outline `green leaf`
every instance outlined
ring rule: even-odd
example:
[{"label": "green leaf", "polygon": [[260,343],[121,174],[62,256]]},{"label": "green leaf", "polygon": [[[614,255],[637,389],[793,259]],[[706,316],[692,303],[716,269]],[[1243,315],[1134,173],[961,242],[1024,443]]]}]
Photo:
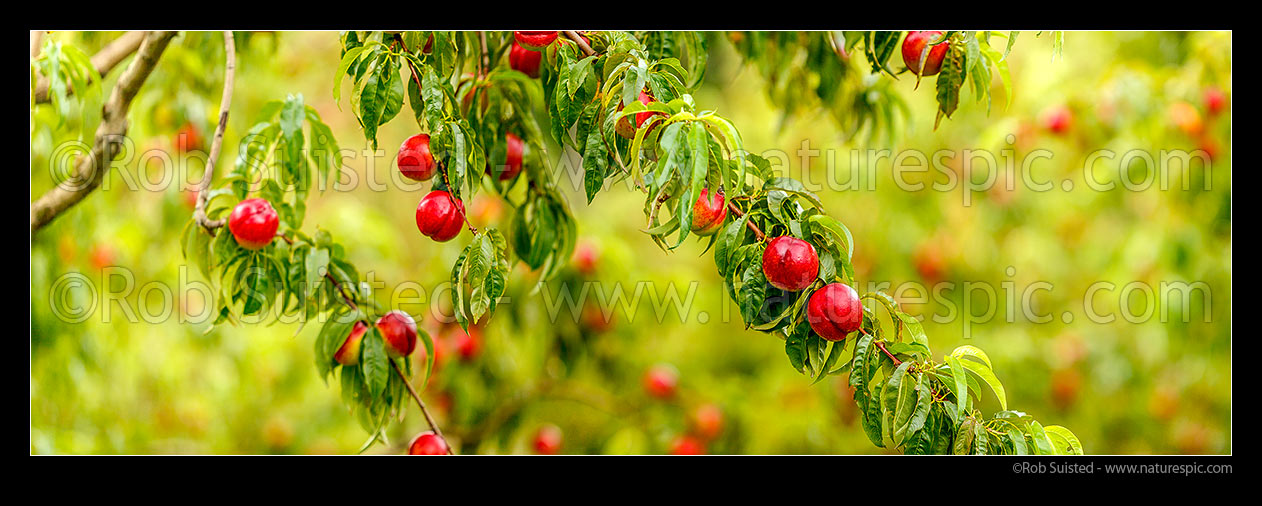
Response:
[{"label": "green leaf", "polygon": [[972,453],[972,447],[975,436],[974,421],[969,417],[962,420],[956,433],[952,453],[958,455],[967,455]]},{"label": "green leaf", "polygon": [[865,433],[873,444],[879,447],[884,447],[881,431],[881,404],[878,400],[870,399],[869,388],[868,384],[870,380],[868,363],[873,360],[873,354],[877,351],[871,344],[874,338],[873,334],[859,334],[851,363],[850,373],[848,382],[855,390],[854,398],[862,414],[861,423]]},{"label": "green leaf", "polygon": [[364,338],[361,361],[365,382],[370,397],[374,399],[379,397],[384,390],[388,381],[389,369],[388,358],[386,354],[384,340],[375,326],[370,326],[368,331]]},{"label": "green leaf", "polygon": [[868,43],[865,49],[868,55],[871,66],[872,73],[883,71],[894,77],[894,73],[887,68],[886,62],[896,49],[902,36],[902,31],[873,31],[868,33]]},{"label": "green leaf", "polygon": [[922,346],[926,350],[926,355],[930,355],[929,350],[929,343],[921,322],[915,317],[907,313],[900,311],[894,312],[910,336],[913,342]]},{"label": "green leaf", "polygon": [[839,221],[829,216],[821,214],[816,214],[810,216],[807,220],[814,227],[821,231],[831,235],[836,240],[845,247],[846,256],[845,263],[849,263],[853,254],[853,239],[851,234],[847,227]]},{"label": "green leaf", "polygon": [[1076,435],[1066,428],[1058,425],[1044,427],[1045,434],[1055,443],[1055,447],[1057,454],[1080,455],[1084,455],[1082,446]]},{"label": "green leaf", "polygon": [[687,131],[687,165],[680,164],[682,193],[678,201],[678,211],[676,215],[680,217],[680,234],[676,245],[680,244],[687,236],[691,229],[692,219],[692,213],[701,190],[705,184],[708,168],[708,147],[709,135],[703,126],[699,123],[692,123]]},{"label": "green leaf", "polygon": [[333,95],[335,103],[340,103],[341,88],[343,79],[352,64],[356,62],[363,56],[370,46],[359,46],[346,51],[340,62],[335,75],[335,81],[333,89]]},{"label": "green leaf", "polygon": [[467,283],[472,287],[470,295],[470,306],[472,321],[477,322],[487,311],[490,305],[490,299],[486,291],[486,281],[492,269],[492,265],[495,261],[494,246],[486,234],[480,234],[471,245],[473,249],[470,253]]},{"label": "green leaf", "polygon": [[1021,432],[1014,428],[1010,428],[1007,432],[1009,440],[1013,446],[1014,450],[1017,455],[1028,455],[1029,451],[1027,447],[1025,437]]},{"label": "green leaf", "polygon": [[392,119],[401,111],[405,93],[405,87],[400,72],[396,70],[394,65],[388,65],[386,71],[388,72],[386,84],[384,90],[382,110],[378,125],[383,125]]},{"label": "green leaf", "polygon": [[983,45],[981,49],[983,57],[998,71],[1004,91],[1005,103],[1005,110],[1010,106],[1012,94],[1012,80],[1006,59],[995,49],[988,45]]},{"label": "green leaf", "polygon": [[785,340],[785,352],[789,359],[792,366],[800,373],[805,373],[805,367],[807,354],[805,334],[798,332],[789,332]]},{"label": "green leaf", "polygon": [[1033,440],[1038,455],[1053,455],[1057,454],[1055,447],[1040,423],[1036,421],[1031,421],[1029,425],[1029,430]]},{"label": "green leaf", "polygon": [[731,269],[735,266],[731,265],[732,255],[736,250],[744,234],[749,215],[745,215],[729,223],[722,231],[715,246],[714,255],[715,263],[721,277],[729,278]]},{"label": "green leaf", "polygon": [[325,323],[317,337],[314,350],[315,359],[318,370],[326,381],[328,375],[331,371],[334,363],[333,358],[337,351],[342,345],[352,329],[356,319],[356,313],[336,312],[330,315],[329,320]]},{"label": "green leaf", "polygon": [[322,178],[328,183],[330,172],[341,170],[343,158],[340,149],[330,127],[321,121],[317,111],[307,105],[307,122],[311,128],[311,140],[310,145],[312,157],[320,171]]},{"label": "green leaf", "polygon": [[425,120],[432,130],[437,129],[443,118],[445,108],[443,84],[431,65],[423,65],[419,70],[422,74],[422,80],[421,95],[423,99]]},{"label": "green leaf", "polygon": [[941,69],[936,81],[936,97],[939,104],[939,112],[935,124],[935,130],[942,117],[949,117],[954,113],[958,106],[960,90],[966,77],[967,55],[967,49],[956,41],[952,41],[944,58]]},{"label": "green leaf", "polygon": [[839,359],[845,347],[847,340],[832,342],[828,355],[823,364],[816,378],[812,383],[812,385],[819,382],[825,377],[838,373],[833,368]]},{"label": "green leaf", "polygon": [[389,92],[391,69],[387,59],[383,59],[367,77],[359,95],[359,118],[366,139],[372,141],[374,149],[376,146],[376,134],[386,102],[386,96]]},{"label": "green leaf", "polygon": [[909,377],[907,371],[914,362],[903,362],[895,370],[883,387],[882,394],[883,411],[893,414],[892,425],[887,429],[892,439],[897,443],[902,441],[912,414],[916,407],[917,401],[916,396],[917,380],[913,377]]},{"label": "green leaf", "polygon": [[1003,386],[991,370],[986,365],[969,360],[957,361],[966,369],[975,374],[991,387],[999,402],[1002,410],[1007,410],[1006,399],[1006,393]]},{"label": "green leaf", "polygon": [[319,286],[323,279],[324,275],[327,271],[329,263],[329,251],[324,248],[312,248],[308,253],[305,259],[306,285],[305,297],[314,297]]},{"label": "green leaf", "polygon": [[464,309],[464,297],[463,282],[468,263],[468,257],[473,247],[472,243],[463,249],[460,255],[454,264],[451,272],[450,287],[456,320],[467,333],[468,327],[468,318]]},{"label": "green leaf", "polygon": [[584,170],[584,185],[587,201],[589,205],[604,185],[605,177],[607,173],[608,154],[598,129],[591,129],[587,136],[582,160],[582,166]]},{"label": "green leaf", "polygon": [[295,136],[301,129],[306,116],[302,94],[296,95],[289,95],[285,101],[280,112],[280,124],[282,138],[291,143],[295,140]]},{"label": "green leaf", "polygon": [[955,384],[955,390],[957,398],[957,403],[960,409],[961,413],[967,413],[970,409],[971,401],[968,392],[966,372],[963,366],[957,358],[953,356],[947,356],[944,360],[949,364]]},{"label": "green leaf", "polygon": [[778,177],[767,180],[764,185],[764,190],[776,189],[785,191],[806,199],[813,206],[817,208],[822,208],[823,204],[819,197],[809,190],[799,181],[795,179],[782,177]]},{"label": "green leaf", "polygon": [[932,393],[929,385],[921,381],[916,387],[917,395],[916,406],[908,422],[906,433],[910,434],[918,432],[924,427],[932,408]]},{"label": "green leaf", "polygon": [[1012,48],[1015,43],[1020,31],[1010,31],[1008,37],[1006,47],[1002,57],[1006,58],[1010,53]]},{"label": "green leaf", "polygon": [[869,356],[874,349],[872,343],[874,335],[867,333],[860,333],[856,341],[855,349],[853,353],[851,373],[849,380],[849,385],[858,389],[866,389],[868,379],[865,373],[868,369],[867,364]]},{"label": "green leaf", "polygon": [[743,318],[747,326],[757,323],[765,301],[767,282],[760,263],[753,263],[747,267],[741,277],[740,298],[740,306]]}]

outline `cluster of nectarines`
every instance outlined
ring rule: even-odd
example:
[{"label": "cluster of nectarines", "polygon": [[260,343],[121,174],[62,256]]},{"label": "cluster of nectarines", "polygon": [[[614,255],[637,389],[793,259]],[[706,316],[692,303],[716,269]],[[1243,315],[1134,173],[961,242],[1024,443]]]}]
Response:
[{"label": "cluster of nectarines", "polygon": [[[388,357],[392,359],[406,357],[412,354],[417,349],[418,330],[414,319],[404,311],[394,310],[379,317],[374,324],[382,339]],[[368,325],[363,321],[357,321],[334,355],[334,360],[344,366],[355,366],[360,364],[362,356],[363,340],[368,330]],[[419,435],[410,443],[408,451],[409,455],[444,455],[449,453],[448,444],[439,436],[431,431]],[[424,350],[422,349],[422,360],[424,360]]]},{"label": "cluster of nectarines", "polygon": [[[433,190],[420,200],[416,209],[415,218],[418,229],[422,234],[438,242],[446,242],[457,236],[460,232],[465,219],[463,202],[446,191],[440,190]],[[430,149],[430,135],[422,133],[407,138],[400,147],[396,159],[399,170],[404,177],[419,182],[430,180],[437,173],[439,168]]]},{"label": "cluster of nectarines", "polygon": [[[433,190],[421,199],[417,206],[415,216],[417,228],[422,234],[438,242],[445,242],[457,237],[467,219],[463,201],[447,191],[441,190]],[[408,138],[400,147],[396,161],[402,175],[414,181],[422,182],[432,179],[439,169],[430,148],[430,135],[422,133]],[[495,170],[488,164],[486,173],[497,176],[499,180],[508,180],[515,177],[521,172],[525,145],[522,139],[511,133],[505,135],[505,164],[500,168]]]},{"label": "cluster of nectarines", "polygon": [[[418,333],[414,319],[408,314],[398,310],[394,310],[387,313],[376,320],[375,325],[383,340],[387,355],[392,358],[399,358],[409,356],[416,348]],[[334,359],[339,363],[346,366],[359,365],[363,338],[368,329],[367,325],[362,321],[357,321],[341,346],[334,355]]]},{"label": "cluster of nectarines", "polygon": [[[849,285],[842,283],[830,283],[812,293],[807,305],[807,320],[813,330],[824,339],[831,341],[842,341],[849,334],[858,330],[862,323],[863,313],[857,292]],[[819,272],[819,261],[815,248],[808,242],[792,236],[780,236],[770,240],[763,254],[763,270],[769,284],[784,291],[799,291],[809,287]]]}]

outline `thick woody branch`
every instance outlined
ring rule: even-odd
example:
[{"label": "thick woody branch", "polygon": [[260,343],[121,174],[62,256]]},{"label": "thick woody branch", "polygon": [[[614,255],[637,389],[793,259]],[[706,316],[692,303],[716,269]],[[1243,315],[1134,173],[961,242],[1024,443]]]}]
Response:
[{"label": "thick woody branch", "polygon": [[218,157],[221,151],[224,133],[226,129],[234,87],[235,63],[235,47],[233,31],[224,31],[225,63],[225,75],[220,107],[219,118],[209,154],[202,177],[196,186],[197,198],[194,214],[194,218],[197,223],[208,231],[212,231],[223,226],[225,222],[223,219],[215,220],[210,220],[206,214],[206,208],[208,200],[208,190],[212,181]]},{"label": "thick woody branch", "polygon": [[[92,65],[103,78],[126,57],[137,51],[146,35],[146,31],[130,31],[116,39],[90,58]],[[49,82],[47,78],[41,78],[37,84],[35,94],[35,103],[49,102],[50,98],[48,94],[49,88]],[[39,50],[35,36],[32,36],[32,57],[36,56]],[[67,94],[73,93],[73,89],[67,88]]]},{"label": "thick woody branch", "polygon": [[31,57],[35,58],[39,55],[42,43],[42,41],[45,31],[41,30],[30,30],[30,41]]},{"label": "thick woody branch", "polygon": [[76,159],[73,176],[50,190],[31,204],[31,233],[33,234],[60,214],[83,199],[99,186],[109,165],[121,149],[127,129],[127,115],[130,103],[154,68],[163,52],[177,32],[149,32],[145,37],[135,58],[120,77],[102,109],[102,120],[96,132],[93,146],[88,154]]}]

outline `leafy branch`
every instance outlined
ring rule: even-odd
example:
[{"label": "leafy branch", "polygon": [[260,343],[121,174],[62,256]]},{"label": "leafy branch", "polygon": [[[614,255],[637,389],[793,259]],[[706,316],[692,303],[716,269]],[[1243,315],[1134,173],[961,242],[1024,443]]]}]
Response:
[{"label": "leafy branch", "polygon": [[[433,187],[467,199],[486,188],[517,207],[508,236],[491,226],[480,231],[462,216],[473,237],[451,269],[451,293],[457,321],[464,330],[493,313],[504,291],[512,253],[547,280],[569,257],[576,233],[572,215],[547,175],[543,133],[533,114],[541,97],[552,139],[581,156],[585,193],[589,203],[602,189],[628,179],[645,197],[646,234],[665,251],[677,250],[691,234],[706,242],[729,297],[738,304],[747,328],[781,337],[791,366],[816,381],[845,373],[861,412],[864,432],[877,447],[890,444],[908,453],[1081,453],[1081,445],[1068,429],[1041,425],[1024,413],[1007,410],[1007,398],[984,353],[970,346],[957,348],[941,363],[935,362],[920,320],[901,310],[892,296],[879,292],[863,295],[888,313],[893,329],[888,332],[873,308],[863,307],[858,329],[833,342],[816,333],[807,314],[807,302],[821,287],[858,284],[852,262],[855,240],[843,222],[827,214],[821,199],[796,179],[776,175],[767,160],[745,150],[739,130],[720,114],[697,108],[692,95],[701,82],[707,57],[705,37],[685,32],[654,36],[651,47],[627,32],[566,32],[544,48],[539,82],[522,72],[493,67],[490,54],[501,54],[511,41],[506,34],[481,32],[342,33],[342,56],[332,93],[339,99],[343,76],[352,80],[351,102],[366,139],[376,144],[376,131],[409,104],[419,126],[427,129],[438,172]],[[210,203],[220,195],[241,200],[253,192],[277,206],[285,243],[260,252],[241,249],[224,233],[212,240],[193,226],[186,234],[186,255],[209,257],[219,291],[221,322],[267,312],[276,303],[283,312],[333,315],[316,340],[317,367],[326,378],[337,367],[331,358],[355,321],[366,318],[344,286],[357,286],[357,277],[343,250],[322,230],[313,239],[300,234],[313,163],[324,172],[340,165],[340,156],[318,154],[322,147],[337,148],[326,126],[299,95],[267,105],[224,188],[205,195],[208,219],[227,211]],[[340,368],[344,395],[375,440],[407,390],[437,434],[438,429],[409,382],[403,365],[385,357],[375,329],[364,344],[364,365]],[[818,270],[803,289],[785,290],[769,282],[762,260],[769,239],[788,236],[806,242],[818,256]],[[850,71],[846,48],[862,40],[873,71],[894,75],[885,64],[901,32],[845,36],[845,45],[807,35],[786,35],[783,44],[806,43],[826,59],[815,62],[840,75]],[[966,75],[978,81],[986,65],[972,55],[990,53],[974,33],[954,32],[944,38],[952,45],[938,82],[940,105],[957,100]],[[507,134],[524,139],[521,174],[503,181],[487,176],[490,164],[504,161]],[[732,216],[720,218],[715,231],[697,229],[694,210],[703,191],[716,193]],[[259,165],[271,159],[282,167],[277,177],[254,189],[245,185]],[[987,420],[976,407],[983,382],[994,392],[1002,409]],[[882,96],[867,84],[848,90],[869,98]],[[429,356],[426,379],[433,366],[433,345],[422,331]],[[510,198],[509,189],[524,180],[527,190]]]},{"label": "leafy branch", "polygon": [[73,174],[70,179],[59,184],[31,204],[31,234],[35,233],[64,211],[81,201],[100,185],[108,165],[120,152],[123,138],[127,130],[127,113],[131,103],[176,32],[148,32],[140,45],[136,57],[120,76],[102,110],[102,120],[96,131],[94,142],[90,152],[76,160]]},{"label": "leafy branch", "polygon": [[[129,31],[113,41],[91,57],[90,64],[98,76],[105,76],[125,58],[136,52],[146,37],[146,31]],[[34,94],[34,103],[45,103],[50,101],[50,79],[45,77],[38,80]],[[37,56],[38,39],[33,37],[32,46],[32,57]],[[66,96],[74,93],[75,87],[67,87],[64,91]],[[43,34],[42,30],[35,33]]]}]

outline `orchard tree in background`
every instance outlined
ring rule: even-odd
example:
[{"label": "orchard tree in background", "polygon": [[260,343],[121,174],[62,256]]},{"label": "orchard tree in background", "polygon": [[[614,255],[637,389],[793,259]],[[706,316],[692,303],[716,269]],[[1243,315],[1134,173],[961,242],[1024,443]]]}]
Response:
[{"label": "orchard tree in background", "polygon": [[[749,329],[782,338],[789,365],[816,383],[832,375],[847,375],[863,430],[874,445],[913,454],[1082,454],[1082,446],[1070,431],[1008,408],[1006,393],[984,351],[963,345],[936,361],[920,322],[883,291],[860,293],[852,262],[855,240],[843,222],[825,212],[822,199],[797,180],[776,175],[767,160],[745,149],[737,126],[692,98],[705,76],[709,42],[702,32],[346,32],[340,33],[340,63],[333,73],[332,98],[359,122],[365,139],[376,148],[378,128],[402,115],[417,129],[394,153],[402,176],[433,185],[414,208],[418,233],[440,243],[470,235],[450,272],[452,308],[460,329],[469,337],[495,313],[513,263],[522,261],[544,281],[557,278],[576,251],[577,226],[557,185],[547,140],[580,155],[585,199],[620,185],[643,194],[644,231],[658,247],[669,254],[695,236],[712,257],[723,286]],[[215,288],[216,324],[254,324],[282,319],[322,323],[314,344],[317,372],[340,382],[343,398],[370,435],[363,449],[385,439],[384,428],[414,400],[431,428],[408,444],[409,454],[449,454],[454,452],[412,383],[428,384],[440,350],[410,314],[379,306],[340,243],[320,227],[303,228],[310,189],[342,170],[338,144],[317,111],[296,94],[244,113],[253,120],[228,173],[214,180],[232,96],[235,64],[234,33],[224,32],[225,76],[218,123],[193,212],[181,236],[184,253]],[[1012,93],[1007,61],[1018,32],[731,32],[726,35],[743,58],[768,76],[768,95],[786,114],[805,107],[825,107],[847,134],[893,139],[911,111],[889,84],[896,79],[916,79],[918,92],[933,93],[938,103],[935,128],[956,111],[965,86],[990,107],[992,78],[999,77],[1005,94]],[[58,187],[32,204],[32,233],[92,192],[119,147],[128,105],[175,33],[152,32],[132,37],[137,55],[105,100],[91,155],[80,159],[73,191]],[[101,66],[75,49],[52,42],[42,46],[32,34],[32,105],[40,96],[56,105],[100,98]],[[689,417],[695,430],[671,443],[672,454],[696,454],[723,425],[722,412],[703,404]],[[475,226],[463,205],[479,192],[491,192],[516,210],[506,230]],[[677,373],[663,366],[646,373],[643,387],[656,398],[675,396]],[[537,453],[557,453],[564,443],[559,427],[543,426],[534,438]],[[987,392],[996,398],[1001,410],[986,416],[975,406]],[[463,357],[478,354],[476,337],[459,345]],[[1057,54],[1063,34],[1051,32]]]}]

